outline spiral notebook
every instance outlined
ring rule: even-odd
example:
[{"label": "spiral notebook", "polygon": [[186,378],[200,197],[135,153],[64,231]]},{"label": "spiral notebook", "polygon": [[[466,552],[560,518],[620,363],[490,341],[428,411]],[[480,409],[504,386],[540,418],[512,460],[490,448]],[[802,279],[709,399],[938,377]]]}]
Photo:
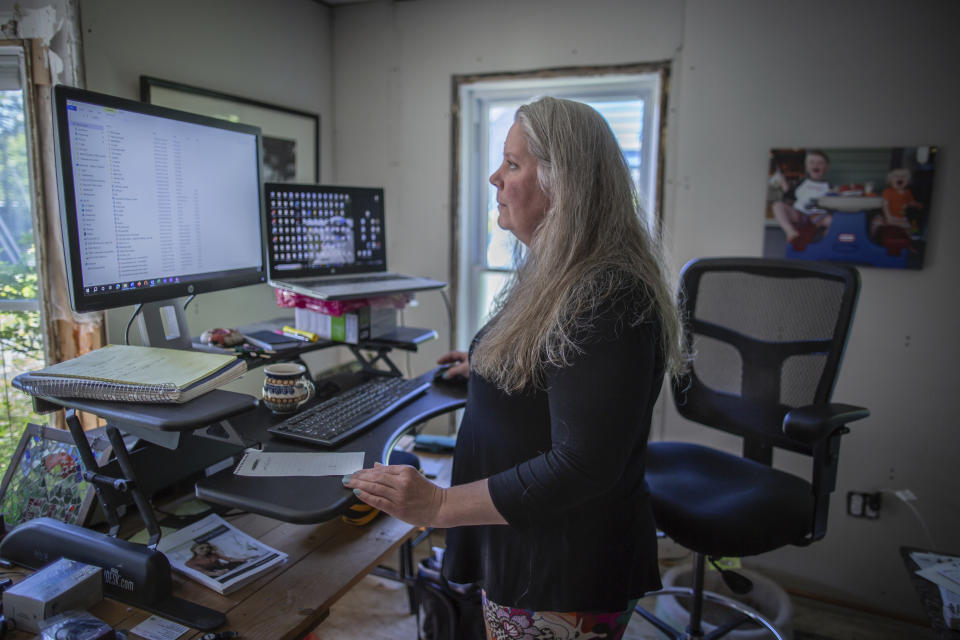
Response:
[{"label": "spiral notebook", "polygon": [[186,402],[241,376],[246,370],[246,363],[234,356],[183,350],[124,345],[109,345],[73,359],[15,377],[12,385],[29,394],[39,396],[147,403],[181,403]]}]

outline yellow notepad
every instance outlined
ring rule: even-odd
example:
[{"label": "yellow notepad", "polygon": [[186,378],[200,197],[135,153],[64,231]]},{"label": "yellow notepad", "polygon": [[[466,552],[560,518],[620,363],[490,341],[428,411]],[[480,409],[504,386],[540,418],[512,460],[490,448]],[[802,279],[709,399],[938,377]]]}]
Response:
[{"label": "yellow notepad", "polygon": [[246,371],[246,363],[231,355],[183,350],[122,345],[109,345],[73,359],[19,376],[14,380],[14,385],[30,394],[60,397],[76,397],[134,402],[185,402],[240,376]]},{"label": "yellow notepad", "polygon": [[36,371],[34,375],[44,375],[79,378],[124,384],[171,384],[178,389],[182,389],[236,361],[235,356],[185,350],[126,345],[108,345],[83,355]]}]

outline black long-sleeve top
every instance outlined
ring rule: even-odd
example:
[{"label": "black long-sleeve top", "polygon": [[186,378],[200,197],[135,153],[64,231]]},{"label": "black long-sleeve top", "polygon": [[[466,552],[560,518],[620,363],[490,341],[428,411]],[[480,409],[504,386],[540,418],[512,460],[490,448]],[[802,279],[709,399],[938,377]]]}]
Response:
[{"label": "black long-sleeve top", "polygon": [[658,329],[649,322],[632,327],[628,319],[626,296],[595,309],[590,327],[578,342],[581,349],[568,366],[548,369],[543,388],[508,394],[471,371],[466,408],[458,435],[454,459],[453,484],[464,484],[486,477],[494,505],[510,524],[449,529],[443,570],[448,579],[457,583],[480,582],[492,601],[504,605],[542,611],[580,611],[611,612],[625,609],[629,601],[660,587],[655,527],[644,477],[644,454],[654,405],[662,384],[664,366],[658,354]]}]

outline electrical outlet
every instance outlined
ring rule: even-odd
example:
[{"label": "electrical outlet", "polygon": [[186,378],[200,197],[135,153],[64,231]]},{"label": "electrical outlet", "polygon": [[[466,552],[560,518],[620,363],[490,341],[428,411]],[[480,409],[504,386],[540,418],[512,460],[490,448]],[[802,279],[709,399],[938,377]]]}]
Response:
[{"label": "electrical outlet", "polygon": [[847,493],[847,514],[857,518],[878,519],[882,501],[880,492],[857,492],[851,491]]},{"label": "electrical outlet", "polygon": [[849,516],[860,518],[864,517],[864,494],[851,491],[847,493],[847,512]]}]

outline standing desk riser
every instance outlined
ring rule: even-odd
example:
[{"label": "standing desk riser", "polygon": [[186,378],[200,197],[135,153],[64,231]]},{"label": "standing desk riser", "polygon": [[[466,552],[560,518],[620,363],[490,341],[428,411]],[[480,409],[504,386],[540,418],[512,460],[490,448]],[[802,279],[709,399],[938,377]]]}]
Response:
[{"label": "standing desk riser", "polygon": [[[67,421],[113,533],[119,528],[114,493],[118,490],[130,492],[150,534],[151,547],[159,538],[159,528],[139,485],[120,433],[127,432],[169,449],[176,449],[181,443],[181,433],[194,431],[212,440],[237,445],[237,450],[253,446],[265,451],[364,451],[364,466],[386,461],[392,448],[399,437],[427,419],[464,407],[466,390],[445,386],[433,386],[428,391],[362,434],[330,450],[273,436],[266,429],[286,418],[272,413],[251,396],[223,390],[215,390],[184,404],[141,404],[58,398],[36,398],[37,409],[48,410],[63,407],[67,409]],[[352,492],[343,488],[339,477],[241,477],[234,474],[231,466],[197,482],[195,489],[199,499],[294,523],[316,523],[331,519],[357,502]],[[304,353],[333,346],[349,346],[366,371],[373,370],[377,363],[385,363],[393,373],[400,373],[386,355],[394,348],[415,351],[419,342],[436,334],[427,330],[413,330],[418,339],[401,342],[379,340],[357,345],[325,342],[307,343],[300,349],[268,359],[254,358],[247,362],[251,368],[276,361],[295,359]],[[104,478],[84,436],[74,410],[89,412],[106,420],[108,436],[123,474],[122,478]],[[365,358],[362,350],[375,350],[375,357]]]}]

